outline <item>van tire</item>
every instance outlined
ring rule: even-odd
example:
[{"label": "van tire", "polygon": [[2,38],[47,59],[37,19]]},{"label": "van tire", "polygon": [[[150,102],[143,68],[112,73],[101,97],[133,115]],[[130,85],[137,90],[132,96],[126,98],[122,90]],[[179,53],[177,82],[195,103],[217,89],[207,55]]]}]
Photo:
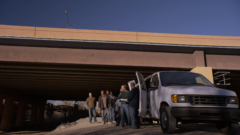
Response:
[{"label": "van tire", "polygon": [[237,121],[231,121],[233,122],[230,121],[228,122],[220,122],[216,123],[216,126],[219,131],[224,134],[229,135],[234,135],[238,132],[239,126]]},{"label": "van tire", "polygon": [[145,124],[144,119],[145,118],[140,118],[140,123],[141,125]]},{"label": "van tire", "polygon": [[153,119],[149,119],[147,120],[149,124],[153,124]]},{"label": "van tire", "polygon": [[174,132],[176,129],[176,122],[177,122],[175,117],[172,116],[171,111],[171,107],[167,106],[164,106],[161,110],[161,120],[160,118],[161,122],[161,126],[162,130],[164,133],[169,133],[167,134],[171,133],[175,133]]}]

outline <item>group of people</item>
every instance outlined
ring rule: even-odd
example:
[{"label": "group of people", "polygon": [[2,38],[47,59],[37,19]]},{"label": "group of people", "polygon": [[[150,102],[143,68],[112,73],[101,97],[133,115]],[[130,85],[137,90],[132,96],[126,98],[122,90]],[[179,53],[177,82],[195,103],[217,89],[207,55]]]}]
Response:
[{"label": "group of people", "polygon": [[[127,89],[127,85],[122,85],[120,91],[119,95],[117,97],[113,96],[112,92],[101,90],[101,94],[98,99],[98,106],[102,116],[102,122],[104,125],[107,121],[108,123],[109,124],[114,124],[117,126],[121,125],[123,128],[125,125],[125,119],[126,121],[126,125],[131,126],[131,127],[136,129],[140,128],[140,120],[138,115],[139,101],[139,91],[134,82],[130,83],[131,90],[129,92]],[[94,122],[97,122],[96,117],[96,111],[95,109],[96,105],[96,101],[95,97],[92,96],[92,93],[89,93],[89,96],[86,101],[86,104],[89,109],[89,122],[92,123],[92,113],[94,118]],[[117,112],[117,119],[115,122],[115,112]]]}]

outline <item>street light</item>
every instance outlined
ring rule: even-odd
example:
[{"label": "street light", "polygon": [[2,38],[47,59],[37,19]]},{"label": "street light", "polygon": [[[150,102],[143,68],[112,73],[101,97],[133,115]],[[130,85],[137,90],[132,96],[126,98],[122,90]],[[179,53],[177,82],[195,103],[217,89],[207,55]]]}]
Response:
[{"label": "street light", "polygon": [[69,25],[71,29],[71,27],[72,27],[68,20],[68,15],[66,10],[65,13],[67,17],[67,29]]}]

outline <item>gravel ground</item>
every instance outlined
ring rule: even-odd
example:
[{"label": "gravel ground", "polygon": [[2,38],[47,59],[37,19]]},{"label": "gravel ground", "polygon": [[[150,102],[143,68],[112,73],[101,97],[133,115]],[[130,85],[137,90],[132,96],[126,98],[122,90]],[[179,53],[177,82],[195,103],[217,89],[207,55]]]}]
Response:
[{"label": "gravel ground", "polygon": [[[77,124],[66,128],[62,129],[55,130],[45,134],[50,135],[80,135],[84,134],[85,135],[103,135],[101,134],[107,135],[105,134],[114,135],[126,134],[137,135],[150,135],[148,134],[155,135],[161,135],[165,134],[161,131],[160,125],[155,124],[151,125],[142,125],[140,129],[131,129],[130,127],[126,126],[123,128],[120,126],[117,127],[111,124],[108,124],[104,125],[100,122],[102,118],[97,118],[98,122],[98,123],[91,124],[88,122],[88,118],[84,118],[77,121]],[[211,124],[185,124],[181,125],[178,125],[178,127],[175,132],[175,134],[184,135],[223,135],[216,129],[215,125]],[[237,134],[238,135],[240,134],[240,127],[239,130]]]}]

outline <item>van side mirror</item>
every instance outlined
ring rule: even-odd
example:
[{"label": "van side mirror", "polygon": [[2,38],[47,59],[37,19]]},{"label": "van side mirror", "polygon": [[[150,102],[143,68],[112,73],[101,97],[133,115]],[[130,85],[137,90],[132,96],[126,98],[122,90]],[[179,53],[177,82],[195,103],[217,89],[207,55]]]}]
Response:
[{"label": "van side mirror", "polygon": [[158,88],[158,84],[155,82],[150,82],[150,88]]}]

